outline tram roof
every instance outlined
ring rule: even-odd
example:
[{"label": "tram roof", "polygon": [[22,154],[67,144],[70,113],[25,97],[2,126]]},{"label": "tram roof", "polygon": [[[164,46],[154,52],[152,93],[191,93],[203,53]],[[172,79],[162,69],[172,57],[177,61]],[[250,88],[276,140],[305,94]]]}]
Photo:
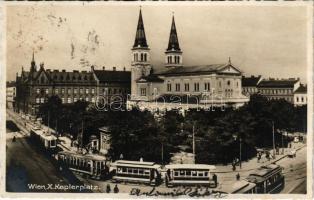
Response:
[{"label": "tram roof", "polygon": [[164,166],[168,169],[203,169],[210,170],[214,170],[217,168],[213,165],[201,164],[171,164]]},{"label": "tram roof", "polygon": [[160,168],[160,165],[156,164],[153,162],[136,161],[124,160],[118,160],[111,164],[114,166],[120,166],[131,167],[148,168]]},{"label": "tram roof", "polygon": [[256,170],[250,174],[247,178],[248,181],[256,183],[256,182],[260,182],[264,181],[265,177],[269,174],[276,171],[278,169],[280,169],[280,167],[279,165],[271,164],[270,165],[264,166],[261,167]]},{"label": "tram roof", "polygon": [[235,194],[233,193],[244,193],[244,192],[249,190],[255,187],[256,185],[256,184],[248,182],[249,181],[243,180],[239,180],[241,181],[238,181],[231,185],[222,185],[221,191],[226,192],[231,194],[231,193]]},{"label": "tram roof", "polygon": [[78,157],[86,159],[101,161],[105,161],[106,159],[106,157],[101,155],[93,154],[81,154],[76,152],[66,151],[62,151],[58,153],[61,154],[77,157]]},{"label": "tram roof", "polygon": [[50,134],[50,135],[41,134],[42,137],[47,140],[56,140],[57,139],[56,136]]}]

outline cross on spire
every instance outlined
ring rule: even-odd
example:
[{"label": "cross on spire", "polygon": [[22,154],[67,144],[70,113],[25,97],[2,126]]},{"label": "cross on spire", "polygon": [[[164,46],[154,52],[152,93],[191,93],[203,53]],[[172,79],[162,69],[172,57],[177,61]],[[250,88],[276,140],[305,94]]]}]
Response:
[{"label": "cross on spire", "polygon": [[146,39],[144,26],[142,16],[141,5],[140,8],[138,23],[136,33],[136,35],[134,43],[133,48],[139,47],[143,47],[148,48],[147,42]]},{"label": "cross on spire", "polygon": [[174,12],[172,12],[173,14],[171,28],[169,40],[167,51],[175,50],[176,51],[181,51],[179,44],[176,28],[174,16]]}]

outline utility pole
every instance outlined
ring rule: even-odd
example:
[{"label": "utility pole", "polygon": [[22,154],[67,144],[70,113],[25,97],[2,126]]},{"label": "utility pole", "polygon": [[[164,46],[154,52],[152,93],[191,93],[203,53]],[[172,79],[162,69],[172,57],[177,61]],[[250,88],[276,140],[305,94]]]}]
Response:
[{"label": "utility pole", "polygon": [[242,141],[241,137],[239,137],[240,149],[239,155],[240,154],[239,156],[240,160],[240,164],[239,165],[241,170],[242,164]]},{"label": "utility pole", "polygon": [[272,119],[272,125],[273,139],[273,158],[275,158],[275,142],[274,129],[274,122]]},{"label": "utility pole", "polygon": [[194,165],[195,163],[195,123],[193,124],[192,137],[192,143],[193,153]]},{"label": "utility pole", "polygon": [[281,135],[282,145],[282,154],[284,154],[284,148],[283,143],[284,145],[283,140],[283,133],[281,131]]}]

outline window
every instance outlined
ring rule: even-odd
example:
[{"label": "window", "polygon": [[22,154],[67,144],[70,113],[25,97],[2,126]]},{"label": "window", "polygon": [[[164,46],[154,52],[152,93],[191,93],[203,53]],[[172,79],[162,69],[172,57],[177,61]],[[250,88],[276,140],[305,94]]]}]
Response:
[{"label": "window", "polygon": [[197,171],[192,171],[192,176],[197,176]]},{"label": "window", "polygon": [[36,98],[36,103],[40,103],[40,98]]},{"label": "window", "polygon": [[146,63],[147,59],[147,54],[144,54],[144,60]]},{"label": "window", "polygon": [[87,94],[89,93],[89,89],[87,87],[85,90],[86,95]]},{"label": "window", "polygon": [[74,88],[74,94],[77,94],[77,88]]},{"label": "window", "polygon": [[301,97],[301,102],[304,102],[304,97]]},{"label": "window", "polygon": [[230,86],[230,80],[228,80],[227,83],[228,86]]},{"label": "window", "polygon": [[89,100],[88,96],[87,98],[86,96],[85,101],[88,102]]},{"label": "window", "polygon": [[171,83],[168,83],[167,86],[167,91],[170,92],[171,90]]},{"label": "window", "polygon": [[189,83],[185,83],[185,91],[189,91]]},{"label": "window", "polygon": [[194,91],[198,92],[199,90],[199,83],[194,83]]},{"label": "window", "polygon": [[83,88],[80,88],[80,92],[79,90],[80,94],[83,94]]},{"label": "window", "polygon": [[68,101],[68,103],[71,103],[71,98],[69,96]]},{"label": "window", "polygon": [[140,89],[141,95],[142,96],[146,96],[146,88],[142,88]]},{"label": "window", "polygon": [[204,83],[205,91],[210,91],[210,83],[208,82],[206,83]]},{"label": "window", "polygon": [[44,98],[41,98],[40,101],[40,103],[44,103]]},{"label": "window", "polygon": [[63,104],[64,102],[65,104],[65,98],[63,96],[61,99]]},{"label": "window", "polygon": [[221,87],[221,81],[219,81],[219,87]]},{"label": "window", "polygon": [[63,94],[65,93],[65,89],[63,87],[61,90],[62,95]]},{"label": "window", "polygon": [[95,93],[95,89],[93,87],[91,90],[92,95],[93,94]]},{"label": "window", "polygon": [[77,96],[76,98],[75,96],[73,101],[76,102],[77,102]]},{"label": "window", "polygon": [[180,83],[176,83],[176,91],[180,91]]},{"label": "window", "polygon": [[71,88],[67,89],[67,94],[70,94],[71,93],[71,89],[69,89]]},{"label": "window", "polygon": [[176,170],[174,173],[174,176],[178,176],[179,174],[178,170],[177,172]]},{"label": "window", "polygon": [[141,61],[143,61],[144,60],[143,55],[143,53],[141,53]]},{"label": "window", "polygon": [[299,97],[298,98],[297,96],[296,101],[299,102]]},{"label": "window", "polygon": [[58,88],[55,89],[55,94],[58,94]]},{"label": "window", "polygon": [[37,95],[38,94],[40,93],[40,89],[38,87],[36,90]]},{"label": "window", "polygon": [[92,96],[91,100],[94,104],[95,101],[95,98],[93,97]]}]

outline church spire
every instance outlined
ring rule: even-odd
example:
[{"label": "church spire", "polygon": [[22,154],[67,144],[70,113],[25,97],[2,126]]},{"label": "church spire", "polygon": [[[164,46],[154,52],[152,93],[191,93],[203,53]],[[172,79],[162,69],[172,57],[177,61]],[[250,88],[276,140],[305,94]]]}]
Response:
[{"label": "church spire", "polygon": [[36,65],[34,55],[34,49],[32,55],[31,67],[30,72],[32,72],[36,71]]},{"label": "church spire", "polygon": [[179,44],[176,28],[174,16],[174,14],[172,18],[172,23],[171,28],[169,40],[167,51],[181,51]]},{"label": "church spire", "polygon": [[136,33],[136,35],[134,43],[133,48],[140,47],[148,48],[147,42],[146,39],[144,26],[142,16],[141,7],[140,9],[138,23]]}]

